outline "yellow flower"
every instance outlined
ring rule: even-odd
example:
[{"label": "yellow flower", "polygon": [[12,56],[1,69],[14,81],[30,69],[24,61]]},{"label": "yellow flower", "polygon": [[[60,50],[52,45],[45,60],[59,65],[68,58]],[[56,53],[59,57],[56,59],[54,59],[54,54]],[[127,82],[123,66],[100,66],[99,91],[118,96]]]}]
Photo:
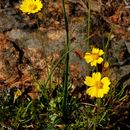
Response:
[{"label": "yellow flower", "polygon": [[103,94],[107,94],[110,88],[109,87],[109,86],[111,83],[108,77],[103,77],[101,80],[101,73],[99,72],[95,72],[97,73],[93,73],[92,76],[93,77],[87,76],[86,77],[84,82],[87,86],[91,86],[86,90],[86,93],[92,97],[101,98],[105,95]]},{"label": "yellow flower", "polygon": [[109,62],[105,62],[104,64],[104,68],[108,68],[109,66]]},{"label": "yellow flower", "polygon": [[16,102],[15,101],[18,97],[22,95],[22,91],[19,89],[18,88],[14,95],[14,101],[12,102]]},{"label": "yellow flower", "polygon": [[85,55],[85,57],[84,57],[87,63],[91,63],[91,66],[96,66],[97,64],[101,64],[103,62],[103,58],[99,56],[102,56],[104,53],[102,49],[94,48],[93,48],[91,53],[86,52]]},{"label": "yellow flower", "polygon": [[31,14],[32,12],[32,14],[37,12],[41,10],[43,6],[43,5],[40,0],[23,0],[20,6],[20,10],[25,13]]}]

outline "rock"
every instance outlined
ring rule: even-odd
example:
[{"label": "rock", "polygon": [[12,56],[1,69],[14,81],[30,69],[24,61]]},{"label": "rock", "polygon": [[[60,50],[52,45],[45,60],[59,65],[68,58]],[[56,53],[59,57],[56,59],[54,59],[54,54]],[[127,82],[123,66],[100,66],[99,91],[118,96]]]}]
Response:
[{"label": "rock", "polygon": [[125,65],[121,67],[120,66],[120,70],[119,68],[117,75],[118,74],[120,80],[121,78],[122,84],[129,86],[130,84],[130,74],[129,69],[130,71],[130,65]]},{"label": "rock", "polygon": [[130,55],[130,41],[125,41],[125,44]]},{"label": "rock", "polygon": [[16,17],[17,17],[16,13],[14,9],[10,8],[11,9],[4,9],[2,10],[1,8],[0,13],[0,32],[5,32],[3,31],[11,30],[13,28],[21,27],[22,26],[22,22],[20,25],[20,23],[17,19]]},{"label": "rock", "polygon": [[39,41],[42,39],[36,38],[38,37],[28,32],[22,31],[24,30],[16,29],[12,29],[12,30],[7,32],[6,35],[9,39],[11,41],[16,42],[16,44],[21,48],[25,48],[23,49],[27,48],[25,49],[30,48],[41,48],[42,47],[42,43],[41,42],[43,41]]},{"label": "rock", "polygon": [[117,63],[111,63],[114,64],[119,64],[117,65],[121,66],[125,64],[127,64],[129,57],[128,51],[126,50],[128,50],[126,45],[125,42],[126,40],[122,38],[117,40],[116,38],[114,39],[113,39],[111,43],[111,47],[112,47],[110,51],[111,51],[112,55],[110,58],[110,59],[115,58],[115,61],[116,59]]},{"label": "rock", "polygon": [[[53,58],[53,68],[56,63],[57,63],[58,59],[54,57],[57,55],[60,59],[63,54],[65,49],[66,31],[62,27],[56,28],[52,27],[46,28],[42,30],[32,30],[29,28],[26,29],[21,27],[22,23],[18,27],[19,23],[14,16],[16,16],[15,11],[10,13],[5,11],[6,12],[1,12],[5,15],[6,21],[8,18],[12,19],[11,24],[7,22],[8,26],[6,27],[2,26],[4,22],[1,23],[1,31],[5,31],[5,36],[7,40],[11,43],[7,45],[9,49],[8,50],[4,48],[6,50],[7,54],[3,53],[4,57],[10,65],[9,64],[9,69],[15,71],[9,71],[9,75],[7,76],[14,75],[16,79],[16,77],[20,77],[18,78],[21,79],[30,73],[30,75],[34,75],[39,78],[46,80],[48,76],[48,70],[50,66],[52,63],[52,56]],[[85,17],[81,17],[78,23],[75,18],[75,22],[71,23],[70,26],[70,34],[71,42],[70,49],[71,47],[70,56],[70,74],[72,83],[77,84],[80,86],[77,81],[81,80],[82,78],[86,76],[86,73],[89,74],[89,65],[86,65],[85,61],[81,55],[80,57],[80,52],[81,52],[83,56],[85,51],[90,50],[86,41],[87,37],[86,38],[87,24]],[[61,68],[63,71],[64,62],[61,62],[62,66]],[[5,81],[8,77],[6,76],[4,77]],[[76,53],[76,50],[80,50],[78,51]]]},{"label": "rock", "polygon": [[15,75],[17,75],[15,67],[18,55],[16,51],[15,53],[15,49],[14,49],[12,44],[9,42],[4,34],[0,33],[0,79],[4,80],[10,78],[10,76]]},{"label": "rock", "polygon": [[[59,58],[61,53],[65,48],[65,37],[66,33],[65,30],[61,29],[63,30],[50,29],[44,32],[44,31],[27,32],[27,31],[19,29],[12,29],[11,31],[7,31],[6,34],[6,35],[11,42],[16,45],[17,48],[18,58],[21,54],[22,56],[22,61],[20,66],[22,65],[24,69],[19,68],[22,73],[24,73],[24,71],[28,70],[34,73],[35,73],[44,79],[46,79],[48,76],[47,69],[48,69],[46,65],[48,64],[48,66],[50,65],[52,61],[51,62],[52,56],[54,59],[53,59],[56,63],[58,59],[56,59],[54,57],[55,53]],[[71,80],[72,78],[74,83],[75,81],[77,84],[77,79],[79,79],[83,77],[81,76],[86,74],[86,73],[85,61],[77,55],[74,48],[81,48],[85,50],[86,43],[85,42],[83,43],[82,41],[84,38],[83,32],[79,32],[79,30],[75,30],[73,34],[72,34],[75,39],[71,44],[71,49],[74,49],[70,53],[70,64],[71,64],[70,68],[71,72],[70,71]],[[28,64],[23,60],[28,60],[30,64]],[[81,27],[81,25],[75,25],[80,27],[77,28]],[[15,64],[16,62],[19,58],[15,60]],[[76,66],[76,68],[71,66],[75,66],[74,65]],[[75,69],[78,68],[78,70]],[[72,76],[75,75],[74,77]]]}]

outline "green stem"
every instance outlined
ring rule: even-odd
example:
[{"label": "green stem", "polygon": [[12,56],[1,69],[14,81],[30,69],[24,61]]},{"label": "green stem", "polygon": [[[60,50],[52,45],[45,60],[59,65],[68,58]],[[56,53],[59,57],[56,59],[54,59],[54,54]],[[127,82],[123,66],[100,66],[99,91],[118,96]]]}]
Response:
[{"label": "green stem", "polygon": [[93,122],[94,120],[93,130],[96,130],[97,122],[97,116],[95,116]]},{"label": "green stem", "polygon": [[105,51],[107,49],[110,41],[111,37],[112,34],[114,29],[114,25],[112,25],[111,30],[109,34],[107,42],[105,46]]},{"label": "green stem", "polygon": [[38,19],[35,13],[35,18],[37,27],[39,30],[40,25],[39,27]]},{"label": "green stem", "polygon": [[[65,58],[65,69],[63,81],[63,89],[64,87],[63,94],[63,118],[65,123],[67,123],[67,99],[68,93],[67,89],[68,87],[69,73],[69,53],[67,53],[66,57]],[[68,20],[65,7],[65,3],[64,0],[62,0],[63,13],[65,22],[66,36],[66,52],[67,52],[69,52],[70,48],[70,44],[69,31],[69,27]]]},{"label": "green stem", "polygon": [[88,32],[87,34],[88,38],[88,46],[89,44],[89,39],[90,35],[89,37],[90,33],[91,23],[91,0],[88,0],[88,30],[87,28]]},{"label": "green stem", "polygon": [[104,48],[104,53],[105,51],[104,58],[105,60],[106,58],[106,52],[110,41],[111,37],[112,34],[114,29],[114,25],[112,25],[111,30],[109,34],[107,42]]},{"label": "green stem", "polygon": [[97,130],[96,129],[98,122],[98,118],[100,110],[101,104],[101,99],[99,98],[96,99],[97,110],[95,112],[94,121],[93,130]]}]

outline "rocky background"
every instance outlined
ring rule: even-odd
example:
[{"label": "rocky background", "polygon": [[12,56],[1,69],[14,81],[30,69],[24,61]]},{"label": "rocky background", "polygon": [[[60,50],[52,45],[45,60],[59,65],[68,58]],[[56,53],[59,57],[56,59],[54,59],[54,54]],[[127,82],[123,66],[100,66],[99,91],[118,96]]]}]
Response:
[{"label": "rocky background", "polygon": [[[36,16],[23,14],[19,9],[19,5],[20,1],[16,0],[12,1],[7,0],[5,1],[0,0],[0,5],[0,82],[5,85],[13,87],[16,82],[20,83],[27,80],[27,79],[32,80],[28,77],[31,77],[31,71],[38,78],[46,78],[47,74],[46,66],[51,64],[51,59],[53,56],[53,61],[57,61],[64,51],[65,45],[65,35],[64,22],[61,5],[60,1],[43,1],[44,5],[42,12],[37,14]],[[91,32],[90,45],[98,47],[103,48],[103,44],[106,44],[113,24],[114,28],[110,38],[110,43],[109,43],[107,52],[108,54],[108,59],[110,63],[112,70],[113,71],[109,73],[117,73],[112,75],[116,76],[121,79],[127,75],[130,75],[130,29],[129,25],[130,21],[130,15],[129,13],[130,9],[129,2],[121,0],[111,0],[113,1],[99,0],[101,1],[92,0],[91,5]],[[82,84],[82,80],[87,71],[85,63],[83,57],[85,52],[91,48],[87,44],[87,14],[88,10],[87,6],[87,1],[68,0],[66,3],[67,12],[69,16],[70,27],[71,45],[71,49],[75,48],[70,55],[70,72],[71,80],[78,86]],[[126,79],[128,86],[130,83],[129,78]]]}]

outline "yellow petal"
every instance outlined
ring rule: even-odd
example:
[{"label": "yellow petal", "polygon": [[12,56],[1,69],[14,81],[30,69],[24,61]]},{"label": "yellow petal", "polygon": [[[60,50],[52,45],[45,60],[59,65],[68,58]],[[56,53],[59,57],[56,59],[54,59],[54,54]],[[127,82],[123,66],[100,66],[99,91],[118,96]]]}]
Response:
[{"label": "yellow petal", "polygon": [[92,78],[96,81],[100,81],[101,77],[101,73],[99,72],[94,73],[92,74]]},{"label": "yellow petal", "polygon": [[95,87],[91,87],[87,89],[86,92],[86,93],[92,97],[96,97],[96,88]]},{"label": "yellow petal", "polygon": [[96,66],[97,64],[97,60],[95,60],[91,62],[91,66]]},{"label": "yellow petal", "polygon": [[94,79],[92,77],[88,76],[86,76],[84,83],[88,86],[93,86],[95,83]]},{"label": "yellow petal", "polygon": [[101,81],[103,84],[109,86],[111,83],[108,77],[104,77]]},{"label": "yellow petal", "polygon": [[103,62],[103,58],[99,57],[97,61],[98,64],[101,64]]},{"label": "yellow petal", "polygon": [[84,57],[87,63],[89,63],[93,60],[91,56],[92,55],[85,55],[85,57]]},{"label": "yellow petal", "polygon": [[102,91],[105,95],[106,94],[109,92],[110,88],[111,87],[105,86],[104,85]]},{"label": "yellow petal", "polygon": [[92,53],[86,52],[85,55],[90,55]]},{"label": "yellow petal", "polygon": [[101,48],[99,51],[99,56],[103,55],[104,53],[104,52]]},{"label": "yellow petal", "polygon": [[99,89],[97,93],[97,97],[96,95],[97,98],[102,98],[104,95],[103,91],[100,89]]},{"label": "yellow petal", "polygon": [[40,0],[36,0],[37,3],[41,3],[41,1]]},{"label": "yellow petal", "polygon": [[98,54],[99,53],[99,49],[97,48],[93,48],[92,51],[92,53],[97,53]]}]

